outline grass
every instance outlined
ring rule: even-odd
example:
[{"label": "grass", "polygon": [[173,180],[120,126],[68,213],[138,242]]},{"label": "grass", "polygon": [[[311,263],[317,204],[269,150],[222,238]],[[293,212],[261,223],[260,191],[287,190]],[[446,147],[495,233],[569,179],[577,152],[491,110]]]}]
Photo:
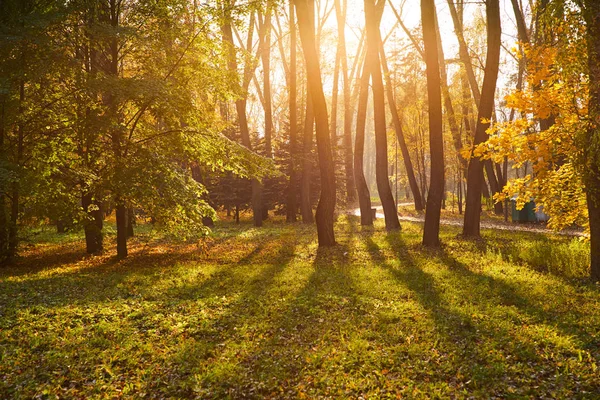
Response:
[{"label": "grass", "polygon": [[456,228],[443,227],[443,250],[425,250],[420,244],[421,226],[403,223],[403,232],[387,234],[379,220],[374,228],[361,228],[357,218],[342,216],[336,226],[338,246],[327,249],[317,249],[315,227],[271,221],[259,229],[243,224],[220,223],[211,237],[202,246],[173,243],[153,236],[148,228],[131,243],[131,258],[116,262],[112,248],[103,256],[85,257],[81,235],[59,237],[46,231],[31,236],[17,265],[0,270],[0,398],[437,398],[597,398],[600,393],[600,288],[581,278],[586,272],[585,244],[572,239],[521,233],[485,231],[482,241],[459,241]]}]

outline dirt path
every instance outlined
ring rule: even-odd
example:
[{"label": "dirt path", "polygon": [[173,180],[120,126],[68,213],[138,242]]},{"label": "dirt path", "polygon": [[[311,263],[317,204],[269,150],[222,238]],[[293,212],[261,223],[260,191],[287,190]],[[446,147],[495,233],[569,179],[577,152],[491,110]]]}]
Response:
[{"label": "dirt path", "polygon": [[[556,232],[541,225],[534,225],[507,223],[500,221],[481,221],[481,228],[488,229],[494,229],[512,231],[529,232],[547,234],[554,234],[566,236],[584,237],[586,236],[584,232],[572,229]],[[463,226],[463,221],[459,219],[453,219],[441,218],[440,223],[444,225],[457,226]],[[399,215],[399,220],[412,222],[423,223],[424,221],[424,216],[407,216]],[[383,210],[381,207],[377,207],[376,215],[379,220],[384,218]],[[349,213],[360,217],[360,209],[356,208]],[[413,203],[407,203],[407,205],[411,205]]]}]

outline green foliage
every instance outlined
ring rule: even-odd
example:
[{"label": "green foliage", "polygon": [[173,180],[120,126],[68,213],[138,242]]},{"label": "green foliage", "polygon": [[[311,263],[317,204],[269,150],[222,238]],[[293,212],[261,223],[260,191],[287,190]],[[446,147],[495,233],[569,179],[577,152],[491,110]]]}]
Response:
[{"label": "green foliage", "polygon": [[483,241],[457,241],[458,228],[442,229],[443,250],[429,252],[420,245],[421,227],[405,222],[402,233],[386,234],[381,220],[372,228],[361,228],[356,217],[343,218],[336,224],[337,247],[318,250],[314,227],[274,220],[258,230],[249,223],[218,225],[201,250],[153,236],[142,224],[142,233],[132,241],[132,258],[115,262],[113,249],[100,257],[82,258],[82,238],[50,235],[46,230],[33,236],[20,264],[0,271],[0,398],[54,397],[277,398],[368,398],[409,397],[593,398],[600,388],[597,380],[600,357],[596,336],[600,320],[598,288],[581,280],[570,280],[528,267],[535,258],[515,260],[516,254],[557,247],[548,259],[549,267],[577,259],[589,244],[558,237],[483,230]]}]

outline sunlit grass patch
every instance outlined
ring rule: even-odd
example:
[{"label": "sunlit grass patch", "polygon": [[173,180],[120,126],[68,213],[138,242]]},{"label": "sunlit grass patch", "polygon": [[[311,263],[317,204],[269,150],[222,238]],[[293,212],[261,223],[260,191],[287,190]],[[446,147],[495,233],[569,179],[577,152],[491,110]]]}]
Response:
[{"label": "sunlit grass patch", "polygon": [[564,279],[559,269],[541,269],[516,255],[515,246],[562,245],[559,260],[576,259],[584,244],[572,244],[567,238],[485,231],[482,241],[462,241],[457,228],[443,228],[443,249],[430,250],[421,246],[421,225],[404,223],[401,232],[386,233],[381,219],[372,227],[360,227],[358,217],[340,216],[336,225],[338,246],[318,250],[314,226],[267,221],[260,230],[247,223],[219,222],[213,234],[202,243],[176,243],[144,231],[131,242],[131,258],[116,262],[110,247],[103,256],[85,256],[81,237],[34,243],[17,265],[0,271],[0,398],[64,397],[295,398],[476,397],[510,397],[593,398],[598,391],[600,304],[599,288],[581,280]]}]

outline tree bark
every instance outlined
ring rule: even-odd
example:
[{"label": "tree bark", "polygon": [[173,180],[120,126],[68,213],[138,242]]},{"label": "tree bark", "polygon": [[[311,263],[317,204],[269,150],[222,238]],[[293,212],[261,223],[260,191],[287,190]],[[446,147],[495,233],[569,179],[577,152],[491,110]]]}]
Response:
[{"label": "tree bark", "polygon": [[590,122],[585,137],[584,160],[584,179],[589,217],[591,261],[591,280],[600,282],[600,3],[593,0],[586,0],[585,16],[588,28],[587,35],[589,82],[590,97],[588,105]]},{"label": "tree bark", "polygon": [[356,125],[356,132],[354,158],[354,172],[360,210],[361,221],[361,225],[373,225],[373,217],[371,213],[371,202],[369,189],[365,178],[363,165],[364,159],[365,132],[368,100],[368,90],[370,77],[369,64],[365,59],[362,71],[362,75],[360,83],[358,102],[358,109]]},{"label": "tree bark", "polygon": [[286,207],[286,222],[296,222],[297,202],[297,180],[295,163],[296,161],[297,123],[297,105],[296,92],[297,88],[296,69],[297,65],[296,56],[296,31],[294,7],[292,1],[290,0],[289,7],[290,43],[289,104],[289,128],[290,132],[289,145],[290,160],[289,169],[289,178],[288,195]]},{"label": "tree bark", "polygon": [[128,254],[127,243],[127,208],[124,203],[122,199],[116,199],[116,215],[117,237],[117,257],[120,259],[126,258]]},{"label": "tree bark", "polygon": [[270,67],[271,63],[271,34],[272,26],[271,24],[272,12],[270,7],[267,3],[267,10],[264,17],[263,26],[265,43],[262,50],[261,56],[263,68],[263,82],[264,104],[265,128],[265,155],[270,158],[272,158],[272,142],[273,120],[272,106],[271,83],[270,77],[271,73]]},{"label": "tree bark", "polygon": [[438,56],[434,0],[421,0],[421,13],[426,66],[429,118],[429,132],[431,167],[429,193],[427,199],[423,239],[423,245],[436,247],[440,245],[439,232],[441,210],[444,193],[444,156],[442,122],[442,105],[440,83],[440,69]]},{"label": "tree bark", "polygon": [[[6,191],[8,188],[3,185],[0,189],[0,265],[4,264],[9,259],[8,246],[8,220],[6,210]],[[1,99],[0,118],[0,157],[6,157],[6,152],[4,147],[5,135],[5,105],[6,99],[3,95]]]},{"label": "tree bark", "polygon": [[311,192],[312,158],[313,137],[314,125],[314,117],[313,106],[310,93],[307,93],[307,99],[305,121],[304,127],[303,152],[301,186],[301,203],[300,201],[301,214],[303,223],[311,224],[314,222],[314,218],[312,209]]},{"label": "tree bark", "polygon": [[376,181],[380,199],[384,210],[386,228],[388,231],[399,230],[400,225],[396,208],[388,177],[387,130],[385,118],[385,99],[380,59],[379,58],[379,49],[381,41],[379,26],[382,12],[385,4],[385,0],[379,0],[377,4],[374,0],[364,0],[367,37],[367,62],[369,65],[372,81],[375,132],[376,154]]},{"label": "tree bark", "polygon": [[[231,23],[230,7],[225,7],[225,12],[224,21],[221,27],[224,42],[229,46],[228,61],[228,65],[229,71],[235,74],[237,81],[238,70]],[[239,126],[242,145],[252,151],[252,148],[246,112],[246,107],[247,103],[246,94],[235,101],[235,105],[238,119],[238,128]],[[258,227],[262,226],[263,218],[262,196],[261,183],[256,179],[252,179],[252,192],[251,199],[254,225]],[[242,88],[246,85],[242,84],[241,86],[238,80],[235,84]],[[244,79],[247,79],[248,71],[245,71]]]},{"label": "tree bark", "polygon": [[82,193],[81,201],[83,210],[87,213],[88,220],[84,224],[84,230],[86,245],[86,253],[91,254],[102,252],[103,248],[103,236],[102,232],[103,224],[103,211],[100,203],[94,201],[93,194],[89,192]]},{"label": "tree bark", "polygon": [[353,161],[352,136],[351,128],[353,115],[352,114],[351,97],[350,82],[345,37],[345,25],[347,13],[347,1],[335,0],[335,4],[338,29],[338,39],[340,48],[341,68],[343,83],[344,118],[343,129],[343,148],[346,185],[346,200],[348,204],[353,204],[356,199],[356,185],[354,180]]},{"label": "tree bark", "polygon": [[321,184],[321,191],[315,217],[317,228],[319,247],[336,245],[333,227],[336,198],[336,189],[334,169],[330,139],[328,132],[328,121],[327,106],[323,90],[320,67],[313,26],[309,10],[308,2],[313,0],[295,0],[295,5],[298,18],[298,24],[307,72],[307,81],[312,100],[315,117],[317,146],[319,161]]},{"label": "tree bark", "polygon": [[386,88],[388,103],[397,138],[401,151],[406,172],[411,190],[413,194],[415,208],[418,212],[424,210],[424,205],[422,196],[415,175],[413,166],[404,135],[394,96],[392,83],[390,73],[388,67],[383,44],[381,44],[379,49],[381,58],[381,63],[383,70],[383,74],[386,81]]},{"label": "tree bark", "polygon": [[[135,236],[134,225],[136,224],[135,213],[135,209],[131,207],[127,209],[127,227],[126,231],[127,233],[127,237],[130,238]],[[204,219],[203,217],[203,221],[204,223]]]},{"label": "tree bark", "polygon": [[462,20],[462,16],[457,11],[453,0],[447,0],[459,46],[459,56],[465,68],[468,80],[476,105],[479,107],[481,97],[481,93],[476,79],[468,49],[464,36],[464,32]]},{"label": "tree bark", "polygon": [[[474,140],[474,147],[487,139],[486,132],[490,125],[489,121],[492,115],[499,65],[501,26],[499,0],[487,0],[486,5],[487,33],[487,53],[481,99],[478,114],[477,125]],[[468,168],[466,205],[463,230],[463,236],[480,237],[480,232],[481,191],[483,182],[483,163],[479,158],[471,157]]]}]

